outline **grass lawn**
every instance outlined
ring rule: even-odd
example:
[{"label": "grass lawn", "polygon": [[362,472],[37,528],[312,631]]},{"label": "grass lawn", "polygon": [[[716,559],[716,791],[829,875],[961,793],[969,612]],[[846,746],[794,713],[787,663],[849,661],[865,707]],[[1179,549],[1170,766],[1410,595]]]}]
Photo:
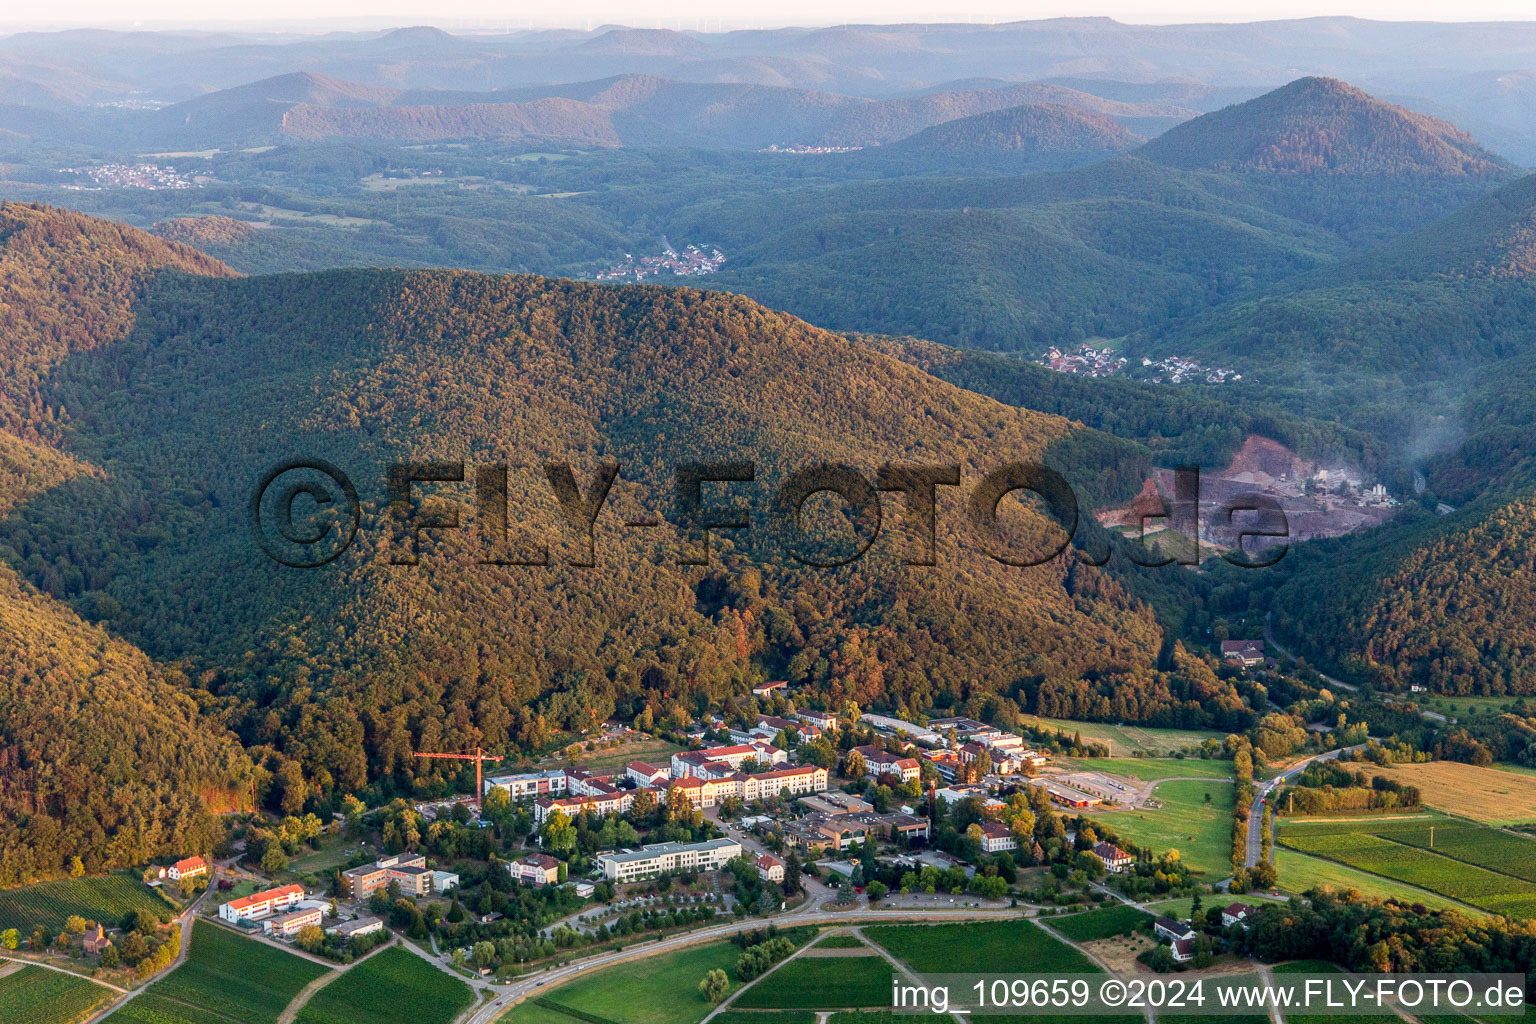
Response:
[{"label": "grass lawn", "polygon": [[1043,718],[1026,714],[1020,718],[1022,723],[1038,728],[1060,730],[1069,738],[1076,732],[1084,739],[1108,743],[1112,757],[1126,757],[1138,752],[1159,757],[1200,744],[1208,738],[1223,740],[1226,734],[1213,730],[1189,730],[1165,729]]},{"label": "grass lawn", "polygon": [[1276,844],[1275,863],[1278,870],[1281,890],[1298,894],[1314,887],[1330,887],[1339,891],[1354,889],[1365,895],[1383,899],[1394,898],[1406,902],[1418,902],[1431,909],[1455,909],[1474,916],[1483,913],[1477,909],[1423,889],[1357,870],[1336,862],[1306,855]]},{"label": "grass lawn", "polygon": [[579,760],[580,766],[590,769],[619,768],[634,760],[665,766],[673,753],[687,748],[659,739],[647,739],[623,744],[617,747],[601,749],[582,756]]},{"label": "grass lawn", "polygon": [[318,851],[305,846],[303,852],[290,861],[287,871],[294,875],[314,874],[320,872],[327,872],[345,863],[351,856],[362,848],[358,841],[339,836],[324,838]]},{"label": "grass lawn", "polygon": [[[1209,881],[1225,877],[1230,869],[1232,814],[1234,786],[1228,782],[1212,781],[1169,781],[1158,784],[1152,795],[1164,805],[1156,810],[1132,810],[1103,815],[1102,821],[1125,839],[1158,851],[1177,849],[1182,859],[1196,872],[1203,872]],[[1204,801],[1207,794],[1212,797],[1209,805]]]},{"label": "grass lawn", "polygon": [[0,977],[0,1020],[10,1024],[73,1024],[89,1017],[100,1007],[116,997],[117,993],[83,978],[34,965],[27,965]]},{"label": "grass lawn", "polygon": [[1121,904],[1065,917],[1053,917],[1049,922],[1051,927],[1074,941],[1087,942],[1119,935],[1128,935],[1152,920],[1152,915],[1133,907]]},{"label": "grass lawn", "polygon": [[[732,977],[732,990],[739,986],[734,977],[734,964],[741,950],[731,942],[718,942],[621,963],[582,976],[552,989],[541,990],[540,1000],[624,1024],[694,1024],[708,1014],[713,1007],[698,991],[698,984],[711,969],[725,969]],[[527,1002],[514,1008],[502,1020],[510,1024],[545,1024],[546,1018],[523,1015]]]},{"label": "grass lawn", "polygon": [[1058,763],[1077,771],[1098,771],[1150,781],[1180,777],[1212,778],[1230,780],[1233,771],[1232,762],[1194,757],[1180,758],[1130,758],[1115,757],[1111,758],[1062,758]]},{"label": "grass lawn", "polygon": [[740,1008],[825,1010],[843,1008],[881,1008],[891,1006],[891,981],[895,969],[882,956],[801,958],[783,964],[743,993],[731,1006]]},{"label": "grass lawn", "polygon": [[1099,973],[1097,967],[1078,951],[1050,936],[1025,918],[1005,921],[935,925],[886,925],[864,928],[862,933],[918,973]]},{"label": "grass lawn", "polygon": [[[324,967],[209,923],[199,922],[194,923],[190,952],[186,962],[150,987],[147,994],[192,1008],[204,1010],[244,1024],[272,1024],[304,985],[329,971]],[[155,1019],[134,1012],[138,998],[112,1017],[114,1022]]]},{"label": "grass lawn", "polygon": [[403,948],[396,946],[376,953],[318,991],[298,1013],[297,1024],[448,1024],[476,1000],[468,985]]},{"label": "grass lawn", "polygon": [[52,935],[62,930],[67,916],[76,915],[114,927],[131,910],[149,911],[164,919],[174,915],[175,909],[164,897],[127,874],[116,873],[107,876],[61,879],[8,890],[0,891],[0,930],[15,928],[26,938],[39,923],[48,928]]}]

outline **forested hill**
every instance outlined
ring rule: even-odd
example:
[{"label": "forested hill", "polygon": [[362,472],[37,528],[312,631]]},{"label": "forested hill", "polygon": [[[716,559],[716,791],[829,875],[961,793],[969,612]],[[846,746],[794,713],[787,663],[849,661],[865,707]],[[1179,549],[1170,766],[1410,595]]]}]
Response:
[{"label": "forested hill", "polygon": [[[286,810],[373,784],[407,786],[417,769],[412,752],[475,745],[530,752],[611,714],[681,721],[766,673],[794,679],[807,699],[921,710],[994,695],[1018,710],[1231,729],[1252,721],[1253,707],[1195,658],[1158,663],[1165,636],[1148,609],[1106,574],[1071,556],[1032,568],[1006,567],[980,549],[1039,550],[1060,531],[1010,498],[999,533],[979,537],[963,526],[964,500],[985,472],[1025,456],[1047,455],[1082,430],[1061,418],[1006,406],[737,296],[667,288],[626,288],[457,272],[340,271],[241,279],[161,274],[136,307],[128,335],[55,365],[40,387],[48,406],[69,409],[59,442],[75,459],[110,471],[65,479],[0,522],[0,553],[36,586],[161,660],[177,662],[277,780],[270,799]],[[793,472],[819,460],[851,464],[869,480],[883,463],[959,464],[965,487],[940,487],[935,567],[906,566],[923,552],[898,496],[889,497],[879,538],[863,559],[837,570],[801,565],[767,517],[775,489]],[[357,542],[329,567],[305,571],[276,566],[255,547],[245,509],[258,477],[278,461],[298,456],[327,458],[355,480],[364,514]],[[473,482],[417,486],[420,501],[456,504],[467,530],[424,533],[418,566],[391,564],[404,550],[381,517],[386,465],[408,459],[510,464],[510,538],[498,558],[548,545],[548,567],[486,566]],[[680,461],[754,460],[755,482],[704,489],[707,505],[739,493],[754,515],[751,532],[720,531],[709,568],[681,566],[674,471]],[[587,548],[560,516],[541,463],[569,461],[583,494],[606,459],[623,467],[598,523],[594,567],[579,567]],[[821,513],[813,501],[810,542],[848,553],[871,524]]]},{"label": "forested hill", "polygon": [[[161,664],[18,579],[16,549],[7,547],[7,565],[0,567],[0,886],[61,873],[77,855],[92,872],[182,850],[207,848],[213,833],[210,813],[225,809],[251,784],[252,765],[233,735],[201,711],[182,674]],[[39,398],[35,384],[51,368],[75,354],[115,343],[132,327],[132,306],[156,273],[169,272],[229,273],[205,256],[132,230],[59,211],[0,205],[0,357],[5,385],[0,391],[0,517],[11,517],[22,504],[73,479],[100,482],[102,471],[37,439],[59,437],[69,411]],[[111,605],[92,604],[93,613],[112,613]]]},{"label": "forested hill", "polygon": [[1007,173],[1066,169],[1125,153],[1137,147],[1143,140],[1102,114],[1055,105],[1042,104],[1021,106],[948,121],[868,153],[866,159],[907,171],[934,169],[955,172],[966,170],[991,170]]},{"label": "forested hill", "polygon": [[1187,169],[1262,171],[1301,174],[1417,174],[1482,177],[1506,175],[1512,171],[1510,163],[1480,147],[1472,137],[1446,122],[1379,101],[1354,87],[1332,78],[1305,77],[1257,98],[1188,121],[1148,143],[1141,156]]}]

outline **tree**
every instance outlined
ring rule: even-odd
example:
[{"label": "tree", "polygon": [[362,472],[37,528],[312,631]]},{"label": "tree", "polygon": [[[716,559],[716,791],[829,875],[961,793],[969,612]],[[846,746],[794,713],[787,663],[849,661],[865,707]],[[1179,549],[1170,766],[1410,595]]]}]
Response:
[{"label": "tree", "polygon": [[463,969],[466,965],[467,961],[467,957],[462,948],[455,948],[451,955],[451,962],[452,966],[459,969]]},{"label": "tree", "polygon": [[115,945],[110,945],[101,953],[100,963],[103,968],[109,969],[116,968],[120,962],[120,958],[118,950]]},{"label": "tree", "polygon": [[324,944],[325,938],[324,931],[317,925],[309,925],[300,929],[295,938],[295,943],[308,952],[314,953]]},{"label": "tree", "polygon": [[288,859],[279,843],[275,841],[269,841],[263,853],[260,863],[261,869],[268,874],[274,874],[285,869],[288,864]]},{"label": "tree", "polygon": [[700,993],[711,1003],[718,1004],[723,1000],[729,989],[729,979],[726,973],[720,969],[713,969],[701,981],[698,988]]},{"label": "tree", "polygon": [[14,928],[10,928],[0,933],[0,947],[9,950],[15,950],[19,947],[20,938],[18,930]]},{"label": "tree", "polygon": [[559,852],[565,852],[575,849],[577,832],[569,817],[562,810],[556,809],[547,816],[541,835],[541,843],[545,848]]},{"label": "tree", "polygon": [[492,942],[482,941],[474,944],[472,951],[472,958],[477,969],[493,968],[495,960],[495,948]]},{"label": "tree", "polygon": [[70,874],[71,878],[79,878],[84,876],[86,872],[81,856],[75,855],[71,859]]},{"label": "tree", "polygon": [[848,753],[845,761],[844,772],[845,777],[856,779],[861,778],[867,773],[867,766],[865,758],[856,749]]},{"label": "tree", "polygon": [[877,903],[889,892],[888,887],[878,879],[870,882],[865,888],[866,894],[870,903]]}]

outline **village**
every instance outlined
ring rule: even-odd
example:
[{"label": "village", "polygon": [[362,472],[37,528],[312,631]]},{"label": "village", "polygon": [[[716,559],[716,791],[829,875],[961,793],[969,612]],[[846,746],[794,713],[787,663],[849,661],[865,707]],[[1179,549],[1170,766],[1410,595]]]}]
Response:
[{"label": "village", "polygon": [[1130,361],[1114,346],[1097,347],[1091,342],[1083,342],[1075,352],[1053,346],[1033,362],[1056,371],[1093,378],[1128,375],[1154,383],[1183,383],[1194,382],[1216,384],[1242,380],[1242,375],[1229,368],[1209,367],[1183,356],[1169,356],[1158,359],[1143,357],[1133,373]]},{"label": "village", "polygon": [[120,164],[108,163],[103,165],[58,168],[60,173],[89,179],[93,184],[67,184],[62,187],[72,191],[86,191],[107,188],[126,188],[150,190],[179,190],[194,188],[197,182],[190,176],[177,171],[173,167],[149,163]]},{"label": "village", "polygon": [[666,275],[687,277],[714,274],[726,261],[726,256],[717,246],[688,244],[680,254],[669,242],[663,235],[660,255],[646,256],[637,259],[627,252],[623,261],[597,273],[595,280],[602,282],[642,282],[647,279]]}]

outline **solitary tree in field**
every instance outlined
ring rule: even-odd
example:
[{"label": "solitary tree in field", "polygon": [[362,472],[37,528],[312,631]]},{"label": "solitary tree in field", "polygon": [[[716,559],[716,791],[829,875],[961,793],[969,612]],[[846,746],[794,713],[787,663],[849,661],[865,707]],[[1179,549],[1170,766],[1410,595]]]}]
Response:
[{"label": "solitary tree in field", "polygon": [[722,969],[714,969],[709,972],[699,984],[699,992],[712,1003],[717,1004],[723,1000],[729,988],[729,978]]}]

